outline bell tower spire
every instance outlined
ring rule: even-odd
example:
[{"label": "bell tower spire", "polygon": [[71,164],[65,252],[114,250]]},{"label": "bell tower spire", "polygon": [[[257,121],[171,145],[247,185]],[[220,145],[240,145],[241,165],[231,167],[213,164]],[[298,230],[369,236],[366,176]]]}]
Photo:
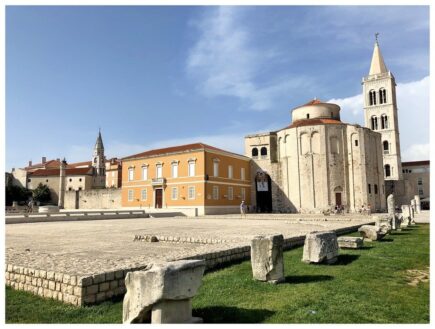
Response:
[{"label": "bell tower spire", "polygon": [[384,175],[385,181],[396,181],[402,179],[402,173],[398,118],[398,113],[396,97],[396,85],[394,76],[387,68],[380,50],[378,39],[379,33],[375,33],[375,43],[370,68],[369,74],[362,79],[364,104],[365,124],[366,127],[380,133],[382,137],[383,160],[384,166]]},{"label": "bell tower spire", "polygon": [[369,75],[379,74],[388,72],[387,68],[380,50],[378,42],[378,37],[379,33],[376,33],[375,36],[376,41],[375,42],[372,58],[369,73]]},{"label": "bell tower spire", "polygon": [[104,147],[102,138],[101,133],[101,129],[99,129],[98,136],[94,147],[92,165],[94,169],[94,174],[93,183],[94,187],[105,187],[105,162]]}]

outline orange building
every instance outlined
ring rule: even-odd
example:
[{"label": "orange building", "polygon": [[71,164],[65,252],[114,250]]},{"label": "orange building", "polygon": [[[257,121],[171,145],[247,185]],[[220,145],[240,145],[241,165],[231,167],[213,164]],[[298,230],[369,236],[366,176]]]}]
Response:
[{"label": "orange building", "polygon": [[153,150],[122,158],[122,206],[127,207],[158,208],[197,208],[199,215],[205,214],[234,213],[239,211],[239,207],[242,200],[249,206],[251,189],[250,178],[250,158],[201,143],[184,145]]}]

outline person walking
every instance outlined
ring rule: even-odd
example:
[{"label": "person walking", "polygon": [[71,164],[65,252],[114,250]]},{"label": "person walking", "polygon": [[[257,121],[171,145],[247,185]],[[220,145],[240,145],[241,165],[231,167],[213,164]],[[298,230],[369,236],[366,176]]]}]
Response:
[{"label": "person walking", "polygon": [[33,199],[30,199],[28,203],[28,205],[27,212],[29,213],[33,213],[34,203]]},{"label": "person walking", "polygon": [[246,218],[246,210],[245,206],[246,208],[245,202],[243,199],[240,205],[240,211],[242,220],[244,218]]}]

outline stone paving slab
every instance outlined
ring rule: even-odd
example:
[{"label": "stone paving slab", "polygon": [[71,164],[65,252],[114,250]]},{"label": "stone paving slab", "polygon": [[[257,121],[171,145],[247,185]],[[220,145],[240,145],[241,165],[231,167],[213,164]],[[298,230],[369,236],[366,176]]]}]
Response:
[{"label": "stone paving slab", "polygon": [[[66,273],[73,275],[89,275],[121,269],[142,266],[155,261],[164,261],[185,258],[205,253],[225,250],[248,245],[253,237],[260,234],[283,234],[285,238],[300,236],[315,230],[336,229],[371,222],[372,218],[359,216],[351,220],[343,220],[333,221],[331,217],[327,222],[316,219],[311,216],[305,217],[303,225],[297,222],[301,215],[293,216],[278,216],[277,220],[257,219],[252,215],[249,219],[227,218],[151,218],[73,222],[36,223],[6,225],[6,263],[31,268]],[[203,239],[225,240],[225,242],[211,244],[162,242],[152,243],[134,241],[135,235],[153,235],[157,236],[187,238],[191,237]]]}]

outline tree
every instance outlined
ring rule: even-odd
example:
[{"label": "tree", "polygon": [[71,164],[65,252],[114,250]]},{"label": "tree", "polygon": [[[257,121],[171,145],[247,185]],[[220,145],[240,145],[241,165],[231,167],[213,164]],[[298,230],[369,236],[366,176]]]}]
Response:
[{"label": "tree", "polygon": [[7,186],[6,187],[5,195],[6,199],[6,204],[7,206],[11,206],[13,201],[21,202],[26,201],[27,201],[32,194],[32,193],[29,189],[18,186],[16,186],[11,184]]},{"label": "tree", "polygon": [[33,190],[33,199],[38,202],[47,202],[51,200],[51,194],[48,186],[44,184],[40,183],[39,183],[36,189]]}]

